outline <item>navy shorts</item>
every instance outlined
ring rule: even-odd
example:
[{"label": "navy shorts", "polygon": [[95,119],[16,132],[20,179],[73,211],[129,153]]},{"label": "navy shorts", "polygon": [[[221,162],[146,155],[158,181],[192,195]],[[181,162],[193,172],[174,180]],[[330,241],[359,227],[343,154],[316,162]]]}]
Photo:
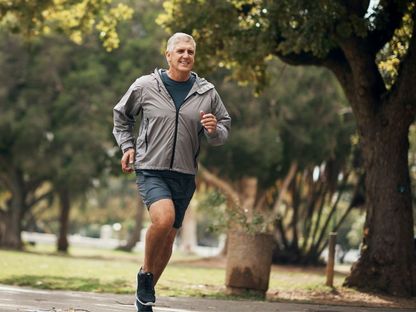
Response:
[{"label": "navy shorts", "polygon": [[183,174],[179,173],[153,170],[136,170],[136,174],[137,178],[136,182],[141,196],[148,209],[155,202],[162,199],[171,199],[173,202],[175,210],[175,220],[173,226],[174,228],[179,229],[182,225],[186,210],[191,200],[196,188],[194,175]]}]

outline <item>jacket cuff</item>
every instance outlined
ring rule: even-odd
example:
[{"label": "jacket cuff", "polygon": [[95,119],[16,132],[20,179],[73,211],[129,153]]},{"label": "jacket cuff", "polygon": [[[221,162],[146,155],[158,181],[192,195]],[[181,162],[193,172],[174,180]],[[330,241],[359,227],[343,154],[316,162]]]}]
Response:
[{"label": "jacket cuff", "polygon": [[214,133],[210,134],[207,130],[204,129],[204,131],[206,135],[209,139],[213,139],[218,137],[219,135],[219,133],[218,128]]},{"label": "jacket cuff", "polygon": [[133,148],[134,150],[134,145],[130,142],[126,142],[122,144],[121,149],[124,154],[128,149],[129,149]]}]

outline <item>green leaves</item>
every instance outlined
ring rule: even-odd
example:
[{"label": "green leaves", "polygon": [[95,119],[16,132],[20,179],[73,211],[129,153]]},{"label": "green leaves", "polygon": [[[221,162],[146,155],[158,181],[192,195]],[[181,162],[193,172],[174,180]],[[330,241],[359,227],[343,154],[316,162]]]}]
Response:
[{"label": "green leaves", "polygon": [[18,0],[14,1],[4,0],[0,0],[0,27],[22,35],[27,39],[39,36],[49,35],[53,33],[63,33],[69,37],[74,43],[81,44],[86,36],[92,32],[94,28],[99,32],[99,36],[106,50],[109,51],[119,47],[119,40],[116,28],[119,22],[131,19],[133,14],[133,10],[125,4],[120,3],[115,6],[112,4],[113,0],[78,0],[74,1],[64,0],[38,0],[30,1]]}]

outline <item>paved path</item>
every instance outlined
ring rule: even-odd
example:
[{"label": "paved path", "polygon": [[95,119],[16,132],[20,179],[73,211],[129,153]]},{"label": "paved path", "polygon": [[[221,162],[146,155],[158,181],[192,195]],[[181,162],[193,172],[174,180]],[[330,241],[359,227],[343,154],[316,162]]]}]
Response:
[{"label": "paved path", "polygon": [[[135,312],[132,296],[128,295],[101,294],[81,292],[61,291],[50,291],[0,285],[0,312],[22,311],[27,312],[106,312],[113,311],[122,312],[126,311]],[[239,301],[206,299],[194,298],[175,298],[166,297],[158,299],[158,306],[154,308],[154,312],[383,312],[416,311],[411,309],[373,308],[334,306],[322,305],[300,304],[271,302]]]}]

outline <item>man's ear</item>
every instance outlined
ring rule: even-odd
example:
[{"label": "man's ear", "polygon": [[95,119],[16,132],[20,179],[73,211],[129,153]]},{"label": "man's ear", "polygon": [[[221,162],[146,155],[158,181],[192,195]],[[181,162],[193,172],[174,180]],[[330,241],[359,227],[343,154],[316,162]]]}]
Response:
[{"label": "man's ear", "polygon": [[169,51],[166,51],[165,54],[166,60],[169,65],[170,63],[170,57],[171,55]]}]

